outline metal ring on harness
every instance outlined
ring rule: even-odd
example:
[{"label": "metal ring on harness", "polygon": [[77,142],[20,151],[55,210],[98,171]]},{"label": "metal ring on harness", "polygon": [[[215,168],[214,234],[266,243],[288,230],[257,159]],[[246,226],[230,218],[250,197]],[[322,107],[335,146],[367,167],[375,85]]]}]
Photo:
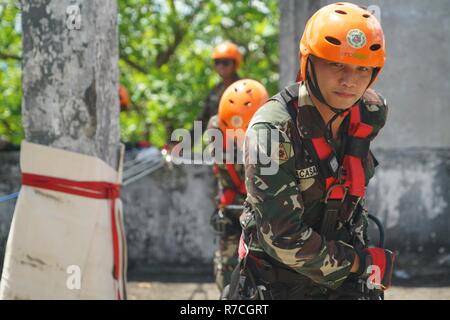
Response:
[{"label": "metal ring on harness", "polygon": [[[340,184],[336,184],[331,186],[330,187],[327,192],[326,196],[324,199],[324,203],[327,204],[332,191],[336,188],[339,187],[345,188],[344,189],[344,194],[341,200],[341,203],[344,202],[345,199],[349,189],[347,186]],[[331,199],[334,200],[338,200],[336,199]]]},{"label": "metal ring on harness", "polygon": [[224,209],[219,208],[218,210],[214,212],[210,219],[210,222],[213,227],[214,230],[217,235],[224,235],[226,232],[227,225],[231,225],[233,223],[232,222],[228,217],[224,215],[223,210]]}]

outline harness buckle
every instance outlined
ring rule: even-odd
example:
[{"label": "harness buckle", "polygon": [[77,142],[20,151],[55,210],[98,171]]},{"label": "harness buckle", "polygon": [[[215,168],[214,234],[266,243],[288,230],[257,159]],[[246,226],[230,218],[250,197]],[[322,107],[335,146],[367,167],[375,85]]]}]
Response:
[{"label": "harness buckle", "polygon": [[214,229],[217,235],[222,235],[226,234],[227,228],[227,227],[232,225],[232,223],[231,219],[227,217],[224,213],[223,208],[218,207],[220,208],[212,214],[210,221],[210,222]]},{"label": "harness buckle", "polygon": [[[333,184],[328,190],[326,196],[324,200],[324,203],[327,204],[329,200],[329,198],[331,194],[334,189],[340,187],[344,188],[344,194],[341,200],[340,201],[341,205],[343,203],[347,195],[349,188],[346,186],[342,184]],[[333,200],[338,200],[336,199],[330,199]]]},{"label": "harness buckle", "polygon": [[337,172],[337,180],[339,184],[343,184],[343,178],[346,174],[346,172],[344,166],[340,166]]}]

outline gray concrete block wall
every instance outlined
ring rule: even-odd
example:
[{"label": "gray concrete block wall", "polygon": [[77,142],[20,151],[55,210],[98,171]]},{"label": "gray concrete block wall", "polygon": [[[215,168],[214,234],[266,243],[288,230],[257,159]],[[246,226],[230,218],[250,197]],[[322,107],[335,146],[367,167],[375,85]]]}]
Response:
[{"label": "gray concrete block wall", "polygon": [[128,243],[128,251],[130,272],[136,271],[163,271],[169,268],[178,269],[184,272],[192,272],[199,268],[212,272],[212,263],[215,241],[213,231],[209,223],[210,217],[214,210],[213,200],[216,186],[210,166],[191,165],[177,166],[167,166],[132,184],[123,189],[122,198],[124,206],[125,224]]},{"label": "gray concrete block wall", "polygon": [[[7,195],[19,191],[21,183],[20,180],[19,153],[17,152],[0,152],[0,196]],[[15,206],[16,199],[1,203],[0,204],[0,268],[3,264],[3,259],[7,240]]]},{"label": "gray concrete block wall", "polygon": [[450,253],[450,217],[449,213],[450,193],[450,149],[419,148],[421,149],[411,148],[400,151],[392,150],[379,150],[375,149],[374,153],[380,163],[375,175],[369,184],[366,201],[370,212],[379,217],[386,229],[387,242],[390,247],[404,251],[420,252],[425,246]]}]

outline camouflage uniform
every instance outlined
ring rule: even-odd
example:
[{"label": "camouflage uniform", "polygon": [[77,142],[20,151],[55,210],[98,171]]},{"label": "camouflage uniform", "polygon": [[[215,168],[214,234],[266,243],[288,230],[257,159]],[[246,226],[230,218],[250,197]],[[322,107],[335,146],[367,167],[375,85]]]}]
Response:
[{"label": "camouflage uniform", "polygon": [[[324,212],[325,184],[317,169],[310,170],[315,166],[304,145],[299,146],[300,154],[294,155],[293,136],[292,131],[296,129],[286,108],[279,101],[269,100],[255,115],[250,123],[245,144],[245,167],[247,195],[246,208],[241,217],[241,224],[247,239],[251,239],[250,252],[257,262],[251,264],[255,276],[259,282],[270,288],[271,297],[277,299],[324,299],[344,297],[339,291],[348,288],[357,295],[357,279],[350,272],[355,258],[355,249],[368,246],[367,230],[368,220],[362,199],[359,206],[346,221],[339,222],[336,240],[327,241],[319,232]],[[265,166],[260,163],[253,164],[249,163],[250,146],[258,146],[249,142],[249,133],[258,134],[266,132],[269,140],[271,128],[279,132],[279,154],[270,158],[279,164],[279,171],[273,175],[261,175],[261,169]],[[299,88],[299,116],[303,117],[301,130],[315,137],[322,136],[326,129],[325,124],[320,114],[313,104],[304,83]],[[361,109],[361,121],[373,126],[373,131],[369,137],[371,141],[385,124],[387,113],[387,105],[380,95],[376,99],[366,100]],[[344,155],[343,140],[348,127],[349,119],[348,114],[340,126],[337,138],[330,141],[339,156]],[[368,156],[362,161],[367,184],[374,173],[375,159],[370,151]]]},{"label": "camouflage uniform", "polygon": [[[218,247],[215,253],[214,262],[214,272],[217,286],[221,292],[230,281],[231,274],[238,262],[237,251],[241,229],[239,221],[239,217],[243,210],[231,210],[223,209],[223,213],[230,223],[223,234],[219,234]],[[217,200],[217,207],[228,205],[242,205],[245,200],[246,195],[238,191],[227,169],[226,164],[222,163],[216,163],[213,171],[218,183],[219,196]],[[234,169],[239,179],[243,182],[245,177],[243,164],[233,164]],[[217,115],[211,118],[208,124],[208,129],[213,128],[218,129],[217,119]],[[224,193],[232,196],[225,200]],[[217,218],[218,213],[214,212],[215,218]]]}]

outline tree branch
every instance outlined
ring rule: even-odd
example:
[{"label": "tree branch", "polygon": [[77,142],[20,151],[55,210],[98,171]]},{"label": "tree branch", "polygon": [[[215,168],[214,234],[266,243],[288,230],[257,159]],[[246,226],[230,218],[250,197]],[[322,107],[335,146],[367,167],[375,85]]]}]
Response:
[{"label": "tree branch", "polygon": [[[234,43],[240,47],[244,47],[245,48],[245,52],[247,55],[250,51],[248,45],[248,43],[242,43],[241,41],[237,40],[237,38],[233,36],[231,32],[221,23],[220,24],[221,28],[225,35],[226,35],[227,39],[228,40]],[[244,56],[243,52],[242,55],[243,56]]]},{"label": "tree branch", "polygon": [[4,53],[0,52],[0,59],[10,59],[14,60],[21,61],[21,56],[14,55],[12,54]]},{"label": "tree branch", "polygon": [[130,60],[129,57],[122,52],[120,52],[119,56],[123,61],[136,70],[142,73],[147,74],[148,72],[146,69],[137,63]]},{"label": "tree branch", "polygon": [[[199,11],[200,7],[203,5],[204,1],[200,1],[198,6],[192,8],[191,14],[185,17],[181,21],[177,21],[177,23],[173,31],[174,35],[174,39],[172,43],[168,46],[166,50],[162,51],[157,55],[156,62],[156,66],[159,68],[168,62],[183,39],[186,34],[188,28],[191,24],[195,17]],[[172,11],[174,15],[178,16],[175,6],[172,0],[170,6]]]},{"label": "tree branch", "polygon": [[0,123],[4,126],[7,131],[8,134],[11,135],[14,133],[11,127],[8,122],[4,119],[0,119]]}]

